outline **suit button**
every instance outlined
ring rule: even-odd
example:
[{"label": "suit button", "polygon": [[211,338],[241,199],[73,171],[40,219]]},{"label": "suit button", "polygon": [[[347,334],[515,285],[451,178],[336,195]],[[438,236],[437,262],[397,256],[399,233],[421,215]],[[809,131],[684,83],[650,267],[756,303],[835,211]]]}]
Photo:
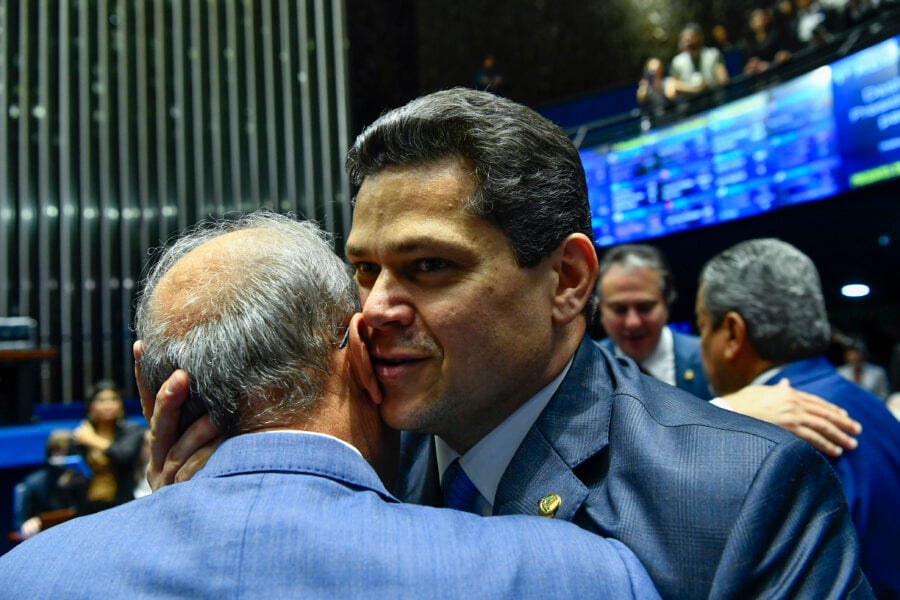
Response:
[{"label": "suit button", "polygon": [[562,501],[561,497],[559,495],[551,493],[543,497],[540,501],[538,507],[538,515],[545,517],[554,517],[561,505]]},{"label": "suit button", "polygon": [[693,370],[691,369],[687,369],[684,373],[684,379],[687,381],[691,381],[694,379],[695,375]]}]

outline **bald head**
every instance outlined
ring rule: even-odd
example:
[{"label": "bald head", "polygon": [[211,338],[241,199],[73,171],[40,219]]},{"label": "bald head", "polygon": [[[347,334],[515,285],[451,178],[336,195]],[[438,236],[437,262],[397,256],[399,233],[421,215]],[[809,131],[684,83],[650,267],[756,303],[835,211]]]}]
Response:
[{"label": "bald head", "polygon": [[230,304],[231,293],[242,285],[248,266],[264,263],[281,237],[264,229],[252,228],[225,233],[204,242],[178,260],[161,278],[153,293],[153,306],[163,312],[169,335],[182,335],[192,327],[203,325],[221,318]]},{"label": "bald head", "polygon": [[144,343],[141,374],[150,389],[158,389],[176,367],[186,370],[192,383],[192,411],[208,411],[214,422],[230,434],[272,427],[287,427],[303,419],[320,394],[329,371],[329,359],[358,303],[355,288],[346,266],[333,251],[324,234],[316,225],[269,213],[256,213],[237,221],[206,224],[185,235],[164,252],[148,276],[136,315],[136,331]]}]

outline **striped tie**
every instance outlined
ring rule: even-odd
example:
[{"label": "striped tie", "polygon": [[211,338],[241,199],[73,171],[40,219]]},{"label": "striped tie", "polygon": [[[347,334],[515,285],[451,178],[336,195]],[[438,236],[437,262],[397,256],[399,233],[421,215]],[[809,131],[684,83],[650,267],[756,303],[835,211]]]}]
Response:
[{"label": "striped tie", "polygon": [[476,500],[479,493],[476,487],[468,477],[459,464],[459,458],[453,460],[444,472],[441,484],[445,507],[476,513]]}]

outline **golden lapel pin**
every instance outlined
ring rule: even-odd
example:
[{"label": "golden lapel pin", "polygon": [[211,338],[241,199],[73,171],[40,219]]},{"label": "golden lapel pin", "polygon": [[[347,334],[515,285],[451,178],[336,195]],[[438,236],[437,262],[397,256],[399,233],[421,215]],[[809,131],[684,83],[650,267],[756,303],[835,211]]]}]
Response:
[{"label": "golden lapel pin", "polygon": [[551,493],[543,497],[540,501],[538,507],[538,515],[545,517],[554,517],[561,505],[562,501],[561,497],[559,495]]}]

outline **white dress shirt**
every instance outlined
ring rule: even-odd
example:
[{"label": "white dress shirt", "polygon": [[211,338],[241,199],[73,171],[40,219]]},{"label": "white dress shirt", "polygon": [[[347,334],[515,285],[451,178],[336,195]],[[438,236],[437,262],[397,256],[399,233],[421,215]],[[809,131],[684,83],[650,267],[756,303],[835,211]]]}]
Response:
[{"label": "white dress shirt", "polygon": [[[460,458],[460,466],[479,491],[479,497],[476,504],[478,512],[485,516],[491,515],[499,481],[528,432],[561,384],[572,363],[571,358],[561,373],[481,440]],[[439,437],[435,435],[436,456],[441,479],[446,469],[452,461],[460,455]]]}]

